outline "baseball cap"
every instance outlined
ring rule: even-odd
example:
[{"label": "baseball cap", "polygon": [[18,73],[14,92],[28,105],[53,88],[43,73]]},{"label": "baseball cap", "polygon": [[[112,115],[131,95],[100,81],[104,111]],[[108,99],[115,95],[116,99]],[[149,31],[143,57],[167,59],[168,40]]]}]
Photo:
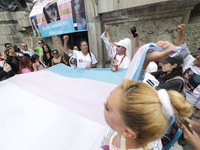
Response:
[{"label": "baseball cap", "polygon": [[183,57],[180,55],[173,57],[169,57],[166,59],[160,61],[160,63],[162,63],[167,64],[165,63],[175,64],[175,62],[178,66],[179,65],[183,64]]}]

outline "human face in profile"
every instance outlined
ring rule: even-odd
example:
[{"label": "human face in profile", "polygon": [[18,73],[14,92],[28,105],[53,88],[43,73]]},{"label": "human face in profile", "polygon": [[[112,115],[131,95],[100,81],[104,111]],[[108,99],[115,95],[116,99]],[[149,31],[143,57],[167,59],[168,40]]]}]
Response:
[{"label": "human face in profile", "polygon": [[122,132],[125,126],[122,120],[121,116],[119,112],[120,101],[122,97],[123,93],[122,87],[120,86],[117,87],[110,93],[109,97],[108,97],[106,102],[104,102],[104,117],[106,121],[106,122],[111,128],[119,133],[121,130]]},{"label": "human face in profile", "polygon": [[172,72],[173,68],[174,68],[178,65],[176,64],[172,65],[171,63],[163,63],[161,64],[162,68],[162,71],[167,73],[167,74]]},{"label": "human face in profile", "polygon": [[14,48],[10,48],[9,51],[9,55],[12,56],[17,56],[15,52]]}]

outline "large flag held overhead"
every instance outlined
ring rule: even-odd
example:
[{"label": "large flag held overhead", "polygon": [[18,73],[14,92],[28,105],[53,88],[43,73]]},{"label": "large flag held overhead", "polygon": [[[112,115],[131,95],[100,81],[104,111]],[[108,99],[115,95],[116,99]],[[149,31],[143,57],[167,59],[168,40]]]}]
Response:
[{"label": "large flag held overhead", "polygon": [[0,83],[1,94],[0,107],[0,149],[3,150],[60,150],[94,150],[99,148],[101,144],[106,126],[103,115],[103,103],[107,98],[110,92],[119,84],[125,75],[126,70],[122,70],[114,73],[107,69],[95,69],[87,70],[79,68],[77,69],[73,69],[62,64],[59,64],[48,69],[30,73],[18,75]]},{"label": "large flag held overhead", "polygon": [[110,69],[103,69],[99,68],[87,70],[82,68],[73,69],[62,64],[57,65],[44,70],[25,74],[21,74],[8,79],[0,83],[1,94],[0,103],[0,150],[83,150],[96,150],[100,148],[105,130],[107,129],[103,114],[103,103],[107,98],[112,90],[121,83],[121,80],[126,76],[127,79],[131,79],[138,80],[142,65],[146,56],[146,52],[154,50],[154,49],[163,50],[157,47],[153,48],[151,44],[141,48],[146,51],[139,50],[133,59],[131,65],[128,70],[124,69],[115,72],[111,72]]}]

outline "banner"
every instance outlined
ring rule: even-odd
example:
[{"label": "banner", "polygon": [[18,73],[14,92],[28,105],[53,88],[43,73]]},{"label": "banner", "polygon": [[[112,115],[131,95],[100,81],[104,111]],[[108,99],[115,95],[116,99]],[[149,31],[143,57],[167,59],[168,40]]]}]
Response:
[{"label": "banner", "polygon": [[87,26],[87,22],[85,6],[84,0],[38,0],[34,6],[30,14],[30,23],[31,23],[34,35],[36,38],[53,36],[68,33],[78,32],[83,31],[87,31],[88,27]]}]

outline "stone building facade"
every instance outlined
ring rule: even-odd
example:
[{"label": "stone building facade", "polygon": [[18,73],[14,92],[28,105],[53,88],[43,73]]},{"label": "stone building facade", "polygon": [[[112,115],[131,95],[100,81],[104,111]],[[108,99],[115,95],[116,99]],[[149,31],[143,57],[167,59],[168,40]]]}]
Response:
[{"label": "stone building facade", "polygon": [[[187,27],[185,35],[185,39],[193,55],[197,55],[200,51],[198,49],[200,46],[200,0],[139,0],[85,0],[87,9],[88,25],[88,39],[90,47],[90,51],[97,57],[98,61],[98,67],[105,67],[109,63],[109,59],[103,43],[100,36],[104,30],[104,26],[106,25],[110,26],[110,31],[113,41],[118,41],[126,37],[130,38],[133,43],[133,39],[130,35],[130,28],[135,25],[140,34],[140,39],[141,45],[152,42],[156,42],[160,40],[166,40],[174,42],[176,37],[176,29],[177,25],[181,23],[186,23]],[[18,44],[23,41],[30,45],[30,37],[32,36],[32,32],[31,27],[29,22],[28,13],[23,11],[16,11],[14,12],[0,12],[0,24],[1,30],[0,39],[0,51],[4,51],[4,43],[9,42]],[[58,48],[56,44],[54,44],[54,37],[50,37],[42,39],[47,43],[52,47]],[[61,39],[61,35],[56,37]],[[132,55],[135,54],[134,49]]]},{"label": "stone building facade", "polygon": [[[187,25],[185,36],[185,40],[187,43],[194,56],[200,53],[198,49],[200,46],[200,0],[188,0],[190,1],[182,0],[151,0],[153,1],[145,0],[141,1],[119,0],[114,0],[107,2],[106,0],[102,0],[97,2],[98,8],[98,20],[101,24],[102,30],[104,25],[110,25],[110,31],[112,38],[113,36],[113,41],[118,41],[126,37],[130,38],[133,43],[133,39],[130,35],[130,28],[135,25],[140,34],[140,41],[141,45],[148,43],[155,42],[162,40],[167,40],[174,43],[177,35],[176,28],[178,24],[183,23]],[[107,60],[106,54],[104,52],[103,61]]]}]

